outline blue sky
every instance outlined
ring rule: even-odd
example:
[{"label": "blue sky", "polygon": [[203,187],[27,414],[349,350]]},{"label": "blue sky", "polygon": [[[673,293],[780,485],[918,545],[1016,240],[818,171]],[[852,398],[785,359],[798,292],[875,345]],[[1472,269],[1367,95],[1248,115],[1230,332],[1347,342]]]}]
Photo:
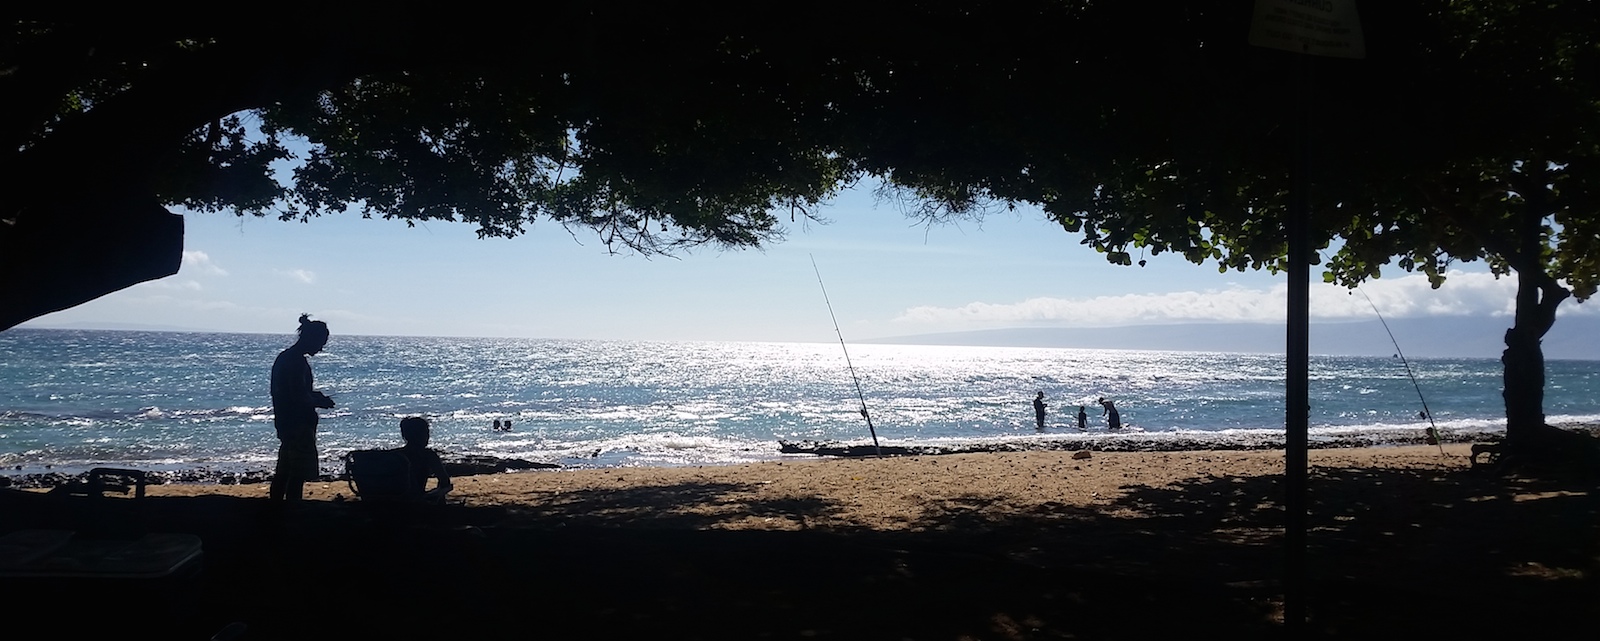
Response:
[{"label": "blue sky", "polygon": [[[786,238],[761,250],[723,251],[703,249],[674,258],[610,254],[593,233],[541,221],[516,239],[477,239],[470,224],[435,222],[408,228],[404,223],[337,214],[302,223],[219,214],[186,214],[185,260],[179,274],[32,321],[31,327],[153,327],[290,334],[302,310],[327,321],[335,334],[468,336],[664,340],[837,341],[810,258],[819,266],[843,334],[848,340],[1007,327],[1095,327],[1196,322],[1282,322],[1285,278],[1262,272],[1219,272],[1169,255],[1151,257],[1145,268],[1112,265],[1032,208],[993,214],[982,221],[922,227],[863,187],[844,193],[820,213],[829,224],[789,224]],[[1363,288],[1388,318],[1505,315],[1511,310],[1513,282],[1493,279],[1476,266],[1432,291],[1423,278],[1396,272]],[[1313,286],[1313,321],[1372,320],[1372,311],[1364,298],[1318,283]],[[1564,313],[1593,314],[1596,306],[1567,303]]]}]

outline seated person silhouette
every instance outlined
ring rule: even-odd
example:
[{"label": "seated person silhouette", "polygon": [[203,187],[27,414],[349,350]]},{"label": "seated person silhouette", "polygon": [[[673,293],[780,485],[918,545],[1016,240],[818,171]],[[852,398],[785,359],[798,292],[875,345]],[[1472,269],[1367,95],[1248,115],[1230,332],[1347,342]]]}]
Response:
[{"label": "seated person silhouette", "polygon": [[[407,481],[409,493],[414,496],[420,495],[424,502],[435,503],[443,503],[446,496],[453,488],[450,478],[437,452],[427,447],[431,437],[431,424],[423,417],[409,417],[402,420],[400,424],[401,433],[406,445],[399,450],[409,461],[410,477]],[[427,479],[431,476],[437,479],[437,486],[431,490],[426,489]]]}]

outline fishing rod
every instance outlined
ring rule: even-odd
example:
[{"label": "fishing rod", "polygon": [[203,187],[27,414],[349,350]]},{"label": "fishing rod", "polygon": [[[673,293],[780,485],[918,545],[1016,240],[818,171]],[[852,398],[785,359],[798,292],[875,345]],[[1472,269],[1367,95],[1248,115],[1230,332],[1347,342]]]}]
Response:
[{"label": "fishing rod", "polygon": [[1441,455],[1445,454],[1442,443],[1433,415],[1426,402],[1424,395],[1409,363],[1386,321],[1370,297],[1363,291],[1356,289],[1367,301],[1380,321],[1396,350],[1396,354],[1401,360],[1409,377],[1415,388],[1423,409],[1423,413],[1428,420],[1430,425],[1427,431],[1428,439],[1439,448]]},{"label": "fishing rod", "polygon": [[814,256],[809,255],[826,303],[838,337],[861,404],[860,413],[866,421],[873,440],[875,454],[880,457],[882,456],[877,436],[865,400],[860,382],[848,355],[848,351],[825,288],[819,269],[816,264]]}]

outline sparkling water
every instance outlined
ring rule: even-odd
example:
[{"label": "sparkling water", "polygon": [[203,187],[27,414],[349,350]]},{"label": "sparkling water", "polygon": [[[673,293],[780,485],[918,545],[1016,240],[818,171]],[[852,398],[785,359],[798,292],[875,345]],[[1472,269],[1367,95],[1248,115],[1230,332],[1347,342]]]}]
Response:
[{"label": "sparkling water", "polygon": [[[318,444],[327,470],[349,449],[399,446],[398,421],[405,416],[427,416],[434,424],[433,446],[457,454],[482,454],[577,466],[639,466],[725,464],[777,458],[779,440],[870,442],[855,384],[838,344],[596,341],[345,336],[335,334],[324,352],[311,358],[318,388],[335,398],[338,408],[323,411]],[[1284,410],[1283,359],[1278,355],[1039,348],[852,345],[849,352],[876,431],[885,445],[956,445],[1010,441],[1178,438],[1216,443],[1281,436]],[[278,335],[12,329],[0,333],[0,463],[7,473],[71,472],[102,464],[158,469],[268,469],[277,453],[268,388],[271,362],[294,338]],[[1311,373],[1312,439],[1354,434],[1379,441],[1418,434],[1427,425],[1416,389],[1399,359],[1387,357],[1313,357]],[[1422,359],[1411,363],[1434,420],[1446,432],[1491,431],[1503,426],[1499,361],[1492,359]],[[1600,362],[1549,361],[1546,408],[1551,423],[1600,421]],[[1107,432],[1097,397],[1114,400],[1127,430]],[[1041,390],[1051,407],[1045,430],[1036,430],[1031,400]],[[1089,430],[1076,430],[1077,406],[1087,406]],[[512,432],[493,431],[494,420],[511,420]]]}]

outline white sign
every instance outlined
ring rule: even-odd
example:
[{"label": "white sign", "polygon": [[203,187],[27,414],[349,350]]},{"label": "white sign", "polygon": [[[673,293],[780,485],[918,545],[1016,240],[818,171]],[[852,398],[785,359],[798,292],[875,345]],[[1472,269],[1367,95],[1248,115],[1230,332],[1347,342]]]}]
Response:
[{"label": "white sign", "polygon": [[1252,45],[1320,56],[1351,58],[1365,58],[1364,40],[1354,0],[1256,0],[1248,43]]}]

